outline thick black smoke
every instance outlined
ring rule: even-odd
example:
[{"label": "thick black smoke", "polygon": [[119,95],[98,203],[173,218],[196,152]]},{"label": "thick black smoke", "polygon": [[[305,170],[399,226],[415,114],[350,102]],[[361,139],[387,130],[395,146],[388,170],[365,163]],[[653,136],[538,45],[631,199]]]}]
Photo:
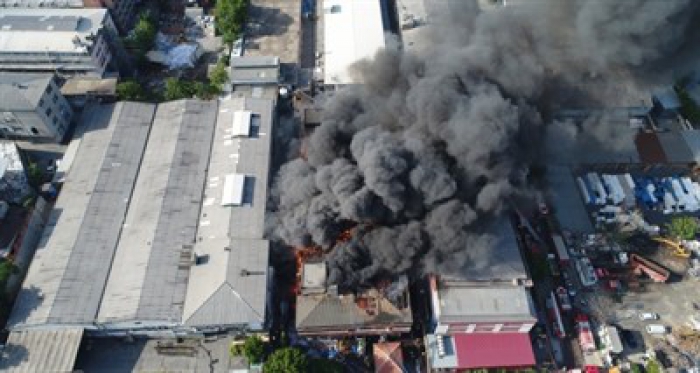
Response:
[{"label": "thick black smoke", "polygon": [[[357,63],[354,75],[359,85],[343,88],[327,100],[323,122],[308,139],[306,157],[291,160],[279,171],[274,188],[276,211],[271,226],[275,235],[290,245],[319,245],[332,251],[327,259],[331,269],[330,282],[350,287],[368,283],[380,275],[415,270],[444,273],[460,271],[479,262],[494,245],[495,237],[490,231],[493,222],[515,200],[529,193],[527,179],[529,166],[541,156],[546,128],[541,113],[571,104],[570,97],[594,97],[605,90],[610,77],[626,76],[618,72],[645,68],[682,44],[682,36],[696,9],[689,0],[523,1],[509,0],[511,6],[481,13],[467,0],[450,4],[446,13],[432,20],[416,46],[407,52],[393,46],[377,54],[373,60]],[[352,240],[333,247],[341,231],[355,225],[359,227]],[[579,82],[595,76],[595,93]]]}]

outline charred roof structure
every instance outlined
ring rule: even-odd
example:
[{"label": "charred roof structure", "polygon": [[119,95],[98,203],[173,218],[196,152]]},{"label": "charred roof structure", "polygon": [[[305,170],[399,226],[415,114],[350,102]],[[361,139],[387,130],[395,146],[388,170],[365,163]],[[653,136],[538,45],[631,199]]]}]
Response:
[{"label": "charred roof structure", "polygon": [[403,277],[381,289],[377,288],[372,288],[349,293],[339,293],[336,285],[325,286],[327,273],[325,261],[303,263],[302,268],[302,285],[297,299],[296,314],[296,327],[299,334],[307,336],[322,336],[335,337],[398,334],[409,332],[412,324],[412,315],[409,303],[407,284],[407,279]]}]

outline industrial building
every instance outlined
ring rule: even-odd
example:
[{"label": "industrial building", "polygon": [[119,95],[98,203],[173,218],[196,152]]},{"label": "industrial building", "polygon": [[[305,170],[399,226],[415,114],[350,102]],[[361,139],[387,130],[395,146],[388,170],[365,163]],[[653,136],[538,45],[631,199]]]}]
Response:
[{"label": "industrial building", "polygon": [[431,315],[431,328],[426,340],[428,366],[430,371],[453,371],[482,368],[517,368],[534,366],[535,361],[529,333],[537,320],[533,301],[528,288],[531,284],[510,224],[505,220],[498,224],[500,241],[483,263],[464,269],[463,275],[431,276],[429,280]]},{"label": "industrial building", "polygon": [[232,57],[230,61],[230,82],[234,85],[270,85],[275,86],[279,83],[280,75],[280,65],[278,57],[268,56],[246,56],[242,57]]},{"label": "industrial building", "polygon": [[75,9],[82,8],[104,8],[109,9],[111,15],[120,30],[124,32],[132,26],[134,22],[136,0],[0,0],[0,8],[51,8],[62,9],[71,8]]},{"label": "industrial building", "polygon": [[[269,243],[263,236],[273,124],[274,101],[260,98],[235,98],[220,101],[181,100],[158,105],[122,102],[111,105],[94,106],[86,111],[73,143],[78,145],[65,175],[63,186],[10,318],[11,334],[59,330],[58,334],[41,343],[54,346],[53,350],[30,345],[24,347],[30,351],[28,364],[38,364],[43,359],[56,359],[56,355],[74,353],[77,349],[65,343],[66,338],[80,332],[90,336],[183,336],[226,330],[258,331],[266,327],[269,278],[268,261]],[[51,350],[54,357],[38,352]],[[68,338],[78,344],[81,338]],[[27,342],[37,339],[23,336]]]},{"label": "industrial building", "polygon": [[339,294],[336,286],[326,284],[327,272],[326,263],[321,261],[303,263],[301,276],[300,293],[297,297],[296,314],[296,328],[300,336],[321,336],[335,338],[375,335],[398,335],[409,332],[413,321],[408,297],[407,280],[403,278],[382,289],[372,288],[345,294]]},{"label": "industrial building", "polygon": [[73,118],[73,112],[68,102],[60,91],[56,75],[51,73],[12,73],[0,72],[0,111],[2,115],[0,119],[0,133],[4,139],[39,139],[60,142],[64,138]]},{"label": "industrial building", "polygon": [[0,71],[43,72],[57,72],[70,75],[81,74],[100,77],[117,71],[117,56],[120,44],[117,30],[107,10],[96,8],[71,9],[7,8],[0,11]]},{"label": "industrial building", "polygon": [[324,63],[323,80],[325,85],[342,85],[360,82],[354,81],[351,71],[351,66],[358,61],[372,57],[386,45],[385,34],[388,28],[387,15],[387,1],[381,0],[356,0],[351,2],[339,0],[323,0],[324,20]]}]

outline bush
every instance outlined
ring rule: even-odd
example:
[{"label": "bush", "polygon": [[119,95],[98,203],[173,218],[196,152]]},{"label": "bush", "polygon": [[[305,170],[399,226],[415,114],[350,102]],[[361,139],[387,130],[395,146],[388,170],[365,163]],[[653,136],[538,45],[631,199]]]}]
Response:
[{"label": "bush", "polygon": [[670,235],[674,238],[680,240],[690,240],[695,239],[697,232],[698,234],[699,226],[697,220],[693,217],[683,216],[678,217],[674,217],[671,221],[667,226]]},{"label": "bush", "polygon": [[242,353],[246,358],[250,364],[257,364],[262,362],[266,345],[264,341],[258,336],[251,336],[246,339],[244,345],[243,343]]},{"label": "bush", "polygon": [[165,101],[177,100],[187,98],[193,97],[196,92],[196,88],[193,83],[175,78],[167,78],[165,81],[165,86],[164,97]]},{"label": "bush", "polygon": [[290,347],[283,348],[276,351],[269,357],[264,366],[264,373],[304,373],[309,371],[308,369],[309,365],[306,356],[298,349]]},{"label": "bush", "polygon": [[646,365],[644,370],[648,373],[661,373],[661,369],[659,363],[654,360],[649,360]]},{"label": "bush", "polygon": [[119,100],[132,101],[144,101],[147,99],[147,95],[145,91],[141,85],[137,82],[133,80],[128,80],[117,84],[116,91]]}]

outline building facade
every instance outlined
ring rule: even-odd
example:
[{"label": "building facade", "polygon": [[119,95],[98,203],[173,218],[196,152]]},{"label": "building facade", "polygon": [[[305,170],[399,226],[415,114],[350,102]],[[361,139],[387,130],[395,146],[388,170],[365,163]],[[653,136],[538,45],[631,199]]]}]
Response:
[{"label": "building facade", "polygon": [[83,0],[84,7],[89,8],[104,8],[109,9],[114,21],[119,29],[123,33],[125,33],[132,28],[136,19],[136,8],[135,10],[136,0]]},{"label": "building facade", "polygon": [[64,138],[73,118],[73,112],[68,102],[61,93],[56,74],[28,73],[0,73],[0,137],[12,139],[39,139],[59,142]]},{"label": "building facade", "polygon": [[0,71],[27,72],[54,72],[64,75],[85,75],[101,77],[107,75],[117,75],[120,64],[115,56],[120,54],[121,43],[118,38],[118,31],[106,9],[42,9],[12,8],[1,10],[0,19]]}]

